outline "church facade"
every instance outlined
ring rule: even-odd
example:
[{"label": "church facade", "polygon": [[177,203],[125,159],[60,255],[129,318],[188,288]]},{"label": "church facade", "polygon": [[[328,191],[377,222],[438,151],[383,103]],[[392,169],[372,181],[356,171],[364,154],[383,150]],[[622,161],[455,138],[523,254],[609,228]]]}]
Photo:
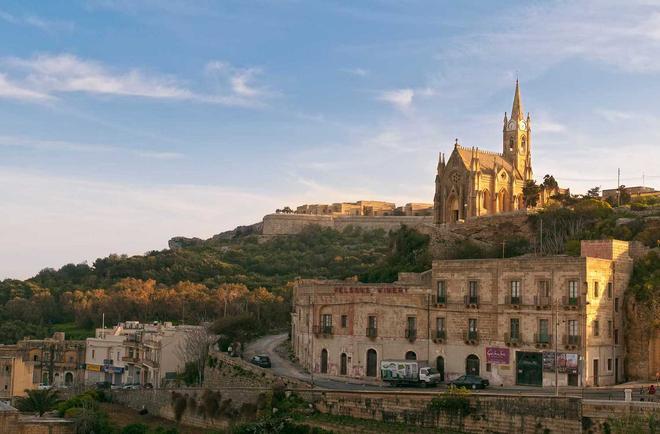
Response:
[{"label": "church facade", "polygon": [[[521,99],[517,80],[510,118],[504,115],[502,153],[486,151],[473,147],[465,147],[456,142],[448,161],[442,153],[438,162],[434,203],[434,220],[437,224],[452,223],[474,217],[524,209],[523,188],[526,182],[533,179],[531,160],[532,129],[529,113],[525,116]],[[549,195],[544,192],[540,195],[539,205],[543,205]]]}]

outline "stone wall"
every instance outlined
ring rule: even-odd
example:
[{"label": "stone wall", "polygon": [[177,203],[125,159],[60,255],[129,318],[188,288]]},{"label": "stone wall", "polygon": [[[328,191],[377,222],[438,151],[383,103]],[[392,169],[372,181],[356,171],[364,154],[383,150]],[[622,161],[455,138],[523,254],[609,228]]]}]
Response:
[{"label": "stone wall", "polygon": [[17,409],[3,402],[0,402],[0,433],[25,434],[75,434],[74,426],[71,421],[59,418],[45,416],[41,417],[20,414]]},{"label": "stone wall", "polygon": [[658,425],[655,430],[660,429],[660,403],[640,402],[609,401],[591,400],[582,400],[582,407],[583,427],[585,432],[594,433],[605,433],[612,432],[606,427],[616,420],[625,423],[627,419],[631,417],[638,417],[642,419],[647,419],[652,415]]},{"label": "stone wall", "polygon": [[369,392],[325,391],[320,393],[321,398],[315,405],[323,413],[386,421],[395,421],[420,426],[452,429],[470,433],[524,433],[555,432],[576,433],[581,431],[581,398],[563,397],[538,397],[507,395],[492,395],[482,394],[469,396],[470,413],[462,417],[455,414],[447,414],[430,410],[429,405],[435,394],[415,392]]},{"label": "stone wall", "polygon": [[119,390],[112,390],[112,401],[137,410],[145,409],[150,413],[169,420],[176,420],[176,409],[180,404],[183,410],[180,422],[184,425],[193,426],[202,428],[225,429],[232,424],[254,420],[269,403],[272,395],[271,389],[242,387],[237,388],[223,387],[212,391],[202,388]]},{"label": "stone wall", "polygon": [[652,381],[656,379],[656,373],[660,372],[660,305],[652,302],[642,303],[637,301],[629,293],[626,297],[625,308],[626,321],[625,330],[625,337],[627,353],[625,369],[628,380],[648,380]]},{"label": "stone wall", "polygon": [[349,226],[354,226],[369,230],[380,229],[387,230],[396,230],[402,225],[414,227],[432,223],[432,216],[337,216],[294,214],[270,214],[263,217],[262,236],[290,235],[299,233],[306,227],[312,225],[317,225],[341,231]]}]

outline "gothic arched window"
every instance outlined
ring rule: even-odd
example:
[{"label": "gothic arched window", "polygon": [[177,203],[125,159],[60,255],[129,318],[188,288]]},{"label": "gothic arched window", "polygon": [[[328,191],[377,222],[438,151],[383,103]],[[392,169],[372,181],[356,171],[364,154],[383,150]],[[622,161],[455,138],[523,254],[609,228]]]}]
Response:
[{"label": "gothic arched window", "polygon": [[510,138],[509,145],[509,150],[512,151],[513,151],[514,147],[514,139],[512,138]]},{"label": "gothic arched window", "polygon": [[524,136],[523,135],[521,145],[521,149],[524,151],[526,148],[526,137]]}]

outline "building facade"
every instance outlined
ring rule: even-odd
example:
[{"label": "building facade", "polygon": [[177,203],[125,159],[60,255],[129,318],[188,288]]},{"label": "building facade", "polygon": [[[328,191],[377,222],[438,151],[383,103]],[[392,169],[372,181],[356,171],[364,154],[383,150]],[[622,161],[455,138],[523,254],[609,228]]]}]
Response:
[{"label": "building facade", "polygon": [[292,338],[295,355],[305,368],[319,374],[380,378],[380,361],[411,359],[419,360],[438,368],[445,382],[467,373],[479,375],[490,380],[492,385],[610,385],[624,379],[623,296],[633,267],[626,241],[583,241],[581,257],[557,256],[527,256],[505,259],[455,260],[434,261],[432,270],[417,275],[403,274],[394,284],[361,284],[356,282],[301,280],[295,286],[292,319]]},{"label": "building facade", "polygon": [[96,329],[95,338],[87,338],[85,383],[89,384],[105,381],[114,385],[133,384],[150,384],[155,387],[159,387],[176,378],[176,374],[184,368],[184,352],[183,343],[189,333],[203,327],[185,325],[175,326],[168,322],[141,323],[137,321],[129,321],[118,324],[111,329]]},{"label": "building facade", "polygon": [[[528,180],[533,180],[531,157],[532,143],[531,115],[524,113],[518,81],[517,80],[510,118],[505,112],[503,123],[502,153],[485,151],[478,148],[461,146],[457,139],[448,161],[442,153],[439,158],[435,183],[436,187],[434,202],[434,220],[436,224],[452,223],[474,217],[524,209],[523,188]],[[543,205],[551,195],[562,191],[555,188],[552,193],[545,191],[539,196],[539,205]]]}]

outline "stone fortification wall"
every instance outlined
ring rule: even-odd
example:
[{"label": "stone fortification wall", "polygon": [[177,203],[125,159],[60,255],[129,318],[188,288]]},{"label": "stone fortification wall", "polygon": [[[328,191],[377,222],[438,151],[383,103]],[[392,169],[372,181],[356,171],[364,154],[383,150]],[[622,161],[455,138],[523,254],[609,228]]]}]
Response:
[{"label": "stone fortification wall", "polygon": [[262,235],[266,236],[285,235],[290,235],[299,233],[306,227],[312,225],[317,225],[334,229],[340,231],[350,226],[358,227],[371,230],[375,229],[396,230],[402,225],[414,227],[432,223],[432,216],[332,216],[316,215],[294,214],[270,214],[263,217]]},{"label": "stone fortification wall", "polygon": [[470,412],[464,416],[433,411],[428,407],[435,394],[412,392],[370,392],[324,391],[316,406],[321,412],[367,419],[402,422],[413,425],[451,429],[469,433],[524,433],[557,432],[576,433],[581,432],[581,398],[563,397],[539,397],[504,395],[490,395],[482,394],[470,396]]},{"label": "stone fortification wall", "polygon": [[[595,434],[603,434],[613,432],[611,428],[612,420],[617,420],[624,424],[631,418],[639,418],[646,421],[650,418],[656,421],[656,424],[660,424],[660,404],[656,403],[635,401],[627,402],[623,401],[583,400],[582,405],[583,426],[584,431]],[[626,432],[640,432],[630,427],[626,429],[625,425],[621,427]]]},{"label": "stone fortification wall", "polygon": [[627,351],[626,360],[626,375],[628,380],[652,381],[656,379],[656,373],[660,372],[660,305],[654,302],[638,302],[632,294],[627,294],[625,302],[625,313],[626,317],[625,330],[625,342]]},{"label": "stone fortification wall", "polygon": [[221,388],[210,391],[204,388],[161,389],[121,390],[112,390],[112,397],[113,401],[137,410],[145,409],[150,413],[169,420],[177,421],[177,411],[180,415],[179,422],[185,425],[209,429],[225,429],[233,424],[253,420],[257,417],[269,406],[272,394],[271,389],[242,387],[240,388]]}]

